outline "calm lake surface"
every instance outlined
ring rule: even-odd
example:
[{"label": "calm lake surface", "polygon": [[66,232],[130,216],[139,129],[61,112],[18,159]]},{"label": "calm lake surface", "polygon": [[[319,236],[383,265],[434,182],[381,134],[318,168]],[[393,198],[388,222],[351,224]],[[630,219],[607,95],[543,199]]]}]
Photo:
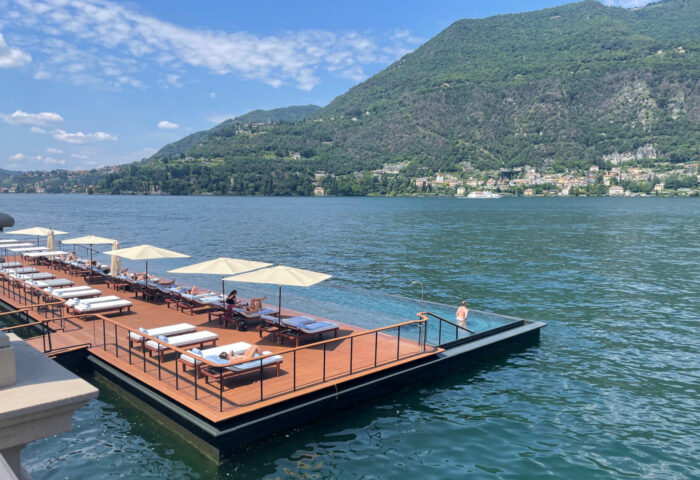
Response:
[{"label": "calm lake surface", "polygon": [[[191,263],[222,255],[282,263],[332,274],[330,282],[307,289],[285,289],[284,304],[319,313],[365,311],[362,322],[369,327],[407,317],[407,312],[390,312],[382,298],[420,297],[420,288],[407,286],[416,279],[424,283],[426,300],[455,305],[465,297],[473,308],[548,322],[538,344],[407,388],[256,444],[217,467],[97,378],[89,378],[100,387],[101,396],[75,415],[72,432],[28,445],[22,460],[35,479],[78,478],[363,478],[632,478],[700,478],[699,378],[700,256],[700,203],[697,199],[523,198],[477,201],[443,198],[265,198],[0,195],[0,209],[16,217],[16,227],[49,226],[79,235],[92,233],[120,239],[122,246],[149,243],[192,255]],[[188,260],[152,261],[149,269],[164,276],[167,269],[188,264]],[[221,288],[216,277],[177,277],[206,287]],[[238,290],[245,295],[263,290],[275,301],[276,290],[242,285]],[[143,270],[143,265],[132,263],[129,270]]]}]

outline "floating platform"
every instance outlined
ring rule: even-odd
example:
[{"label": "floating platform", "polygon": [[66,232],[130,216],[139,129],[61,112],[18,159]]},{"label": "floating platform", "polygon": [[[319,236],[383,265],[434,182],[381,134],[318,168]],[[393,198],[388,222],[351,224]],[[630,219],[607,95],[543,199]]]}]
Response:
[{"label": "floating platform", "polygon": [[[538,340],[543,323],[505,317],[500,325],[477,333],[471,333],[444,319],[426,312],[411,321],[375,329],[367,329],[331,320],[340,326],[337,339],[328,333],[320,341],[308,340],[298,347],[257,329],[253,321],[245,332],[228,328],[206,313],[196,314],[135,298],[134,292],[111,290],[104,283],[90,286],[132,302],[131,312],[117,315],[68,315],[62,302],[46,302],[40,291],[2,275],[0,279],[0,298],[8,310],[24,310],[13,315],[16,323],[28,324],[25,330],[34,329],[34,334],[24,332],[29,344],[50,357],[70,357],[91,365],[101,374],[164,416],[177,432],[215,460],[245,444],[396,389],[409,383],[465,365],[467,361]],[[129,335],[140,327],[149,328],[185,322],[218,335],[217,346],[244,342],[281,357],[279,368],[265,366],[222,378],[200,376],[189,366],[185,371],[179,359],[184,350],[174,348],[162,357],[128,341]],[[45,266],[38,266],[39,271],[64,276]],[[76,285],[87,285],[82,277],[70,277]],[[283,316],[293,316],[301,313],[284,309]]]}]

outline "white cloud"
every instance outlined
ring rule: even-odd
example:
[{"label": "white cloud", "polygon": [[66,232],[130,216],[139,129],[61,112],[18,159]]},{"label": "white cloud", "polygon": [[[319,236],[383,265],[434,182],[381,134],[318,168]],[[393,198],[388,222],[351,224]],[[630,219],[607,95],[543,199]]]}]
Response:
[{"label": "white cloud", "polygon": [[184,83],[180,82],[180,76],[175,74],[167,74],[165,77],[168,84],[169,84],[175,87],[182,87]]},{"label": "white cloud", "polygon": [[9,47],[5,42],[3,34],[0,32],[0,68],[11,68],[20,67],[32,61],[32,59],[30,55],[18,49]]},{"label": "white cloud", "polygon": [[52,157],[45,157],[42,162],[46,165],[63,165],[67,162],[63,159],[56,159]]},{"label": "white cloud", "polygon": [[627,8],[637,8],[645,6],[658,0],[603,0],[603,3],[608,6],[613,6]]},{"label": "white cloud", "polygon": [[9,160],[17,161],[25,158],[25,155],[21,153],[16,153],[18,154],[11,155],[9,158]]},{"label": "white cloud", "polygon": [[179,125],[165,120],[158,122],[158,128],[163,129],[175,129],[179,128]]},{"label": "white cloud", "polygon": [[71,158],[80,159],[86,159],[90,157],[88,155],[78,154],[70,154]]},{"label": "white cloud", "polygon": [[215,92],[211,92],[209,95],[209,96],[211,99],[215,99],[216,98],[216,94]]},{"label": "white cloud", "polygon": [[[377,40],[368,34],[351,31],[335,32],[320,30],[289,31],[274,35],[263,36],[244,31],[231,32],[189,29],[148,16],[126,6],[102,0],[8,0],[22,10],[20,16],[3,18],[9,23],[48,34],[54,42],[45,42],[40,49],[42,55],[35,76],[42,78],[49,73],[57,78],[65,78],[78,85],[92,85],[107,81],[111,86],[133,85],[134,74],[153,71],[153,61],[159,70],[165,70],[165,82],[179,87],[182,72],[186,67],[202,69],[221,75],[236,73],[244,78],[263,82],[276,87],[291,83],[304,90],[310,90],[320,82],[320,72],[324,70],[342,77],[358,80],[366,77],[364,70],[367,65],[388,63],[416,47],[419,40],[406,31],[398,31]],[[107,80],[115,70],[128,71],[132,82]],[[111,55],[112,66],[105,68],[101,64],[106,56]]]},{"label": "white cloud", "polygon": [[30,129],[31,132],[34,133],[44,134],[48,133],[47,130],[44,129],[39,127],[32,126]]},{"label": "white cloud", "polygon": [[87,133],[79,132],[71,133],[58,129],[52,132],[52,136],[56,139],[68,143],[77,144],[81,144],[100,141],[116,141],[117,137],[111,134],[99,131],[94,133]]},{"label": "white cloud", "polygon": [[56,148],[50,147],[46,149],[46,153],[53,154],[59,154],[63,153],[62,150]]},{"label": "white cloud", "polygon": [[42,126],[50,124],[63,122],[64,120],[59,114],[51,112],[44,112],[33,114],[24,112],[20,110],[18,110],[11,114],[4,114],[0,115],[5,122],[14,125],[38,125]]}]

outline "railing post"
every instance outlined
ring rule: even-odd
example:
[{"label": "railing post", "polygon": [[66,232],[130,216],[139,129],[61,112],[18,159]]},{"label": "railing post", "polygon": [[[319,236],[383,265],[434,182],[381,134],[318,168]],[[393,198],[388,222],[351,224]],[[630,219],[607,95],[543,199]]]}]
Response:
[{"label": "railing post", "polygon": [[401,327],[399,325],[398,329],[397,340],[397,361],[399,360],[400,354],[400,331]]},{"label": "railing post", "polygon": [[378,342],[378,333],[379,332],[375,331],[375,339],[374,358],[374,365],[375,369],[377,365],[377,360]]},{"label": "railing post", "polygon": [[144,338],[142,335],[142,350],[143,364],[143,368],[144,374],[146,371],[146,344],[147,340],[145,336]]},{"label": "railing post", "polygon": [[117,358],[119,357],[118,340],[118,336],[117,325],[115,324],[114,323],[115,341],[115,353]]},{"label": "railing post", "polygon": [[260,401],[262,401],[264,397],[263,394],[263,361],[264,360],[260,359]]},{"label": "railing post", "polygon": [[440,318],[439,323],[439,331],[438,346],[442,345],[441,339],[442,325],[442,321]]},{"label": "railing post", "polygon": [[326,380],[326,349],[327,345],[325,342],[323,345],[323,380],[324,384]]},{"label": "railing post", "polygon": [[424,332],[423,347],[423,351],[425,351],[427,343],[428,327],[429,327],[427,319],[427,316],[426,319],[424,322],[424,327],[425,325]]},{"label": "railing post", "polygon": [[351,375],[353,371],[353,349],[354,341],[353,343],[354,337],[351,337],[350,340],[351,340],[350,347],[350,354],[349,369]]},{"label": "railing post", "polygon": [[103,350],[106,351],[106,327],[105,320],[103,317],[102,321],[103,325]]},{"label": "railing post", "polygon": [[293,353],[293,391],[296,391],[296,350],[294,350]]},{"label": "railing post", "polygon": [[220,389],[220,412],[224,411],[223,410],[223,368],[219,368],[220,378],[219,377]]},{"label": "railing post", "polygon": [[157,354],[158,362],[158,379],[161,380],[161,351],[160,346],[161,346],[158,342],[158,350]]},{"label": "railing post", "polygon": [[198,398],[198,379],[200,366],[197,365],[197,360],[195,356],[194,361],[194,392],[195,400],[199,399]]},{"label": "railing post", "polygon": [[459,328],[456,324],[455,329],[455,340],[458,340],[459,338]]},{"label": "railing post", "polygon": [[132,363],[132,345],[131,330],[128,330],[128,339],[129,361],[130,366]]},{"label": "railing post", "polygon": [[176,373],[175,371],[176,385],[176,390],[180,389],[179,388],[179,370],[178,366],[179,364],[179,360],[177,357],[175,360],[175,367]]}]

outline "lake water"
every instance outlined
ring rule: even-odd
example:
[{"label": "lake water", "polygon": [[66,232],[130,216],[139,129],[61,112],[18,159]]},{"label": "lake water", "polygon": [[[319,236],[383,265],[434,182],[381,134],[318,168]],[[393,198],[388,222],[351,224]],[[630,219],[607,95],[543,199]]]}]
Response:
[{"label": "lake water", "polygon": [[[283,263],[333,274],[331,281],[308,289],[284,289],[284,305],[350,315],[366,327],[408,318],[419,304],[420,287],[407,285],[416,280],[423,282],[426,300],[454,306],[465,297],[473,308],[548,322],[539,344],[418,384],[258,443],[216,467],[96,378],[102,396],[75,414],[72,432],[28,445],[21,459],[35,479],[120,477],[179,478],[542,478],[699,478],[700,467],[698,318],[700,314],[700,203],[697,199],[549,198],[475,201],[449,198],[266,198],[1,195],[0,210],[15,216],[17,229],[41,224],[80,235],[91,233],[120,239],[122,246],[149,243],[190,254],[195,262],[221,255]],[[152,261],[149,269],[164,276],[167,269],[187,264],[187,260]],[[275,301],[276,289],[239,285],[242,295],[264,291]],[[217,278],[177,278],[220,289]],[[452,314],[450,308],[432,304],[427,306]],[[143,270],[136,261],[129,270]]]}]

